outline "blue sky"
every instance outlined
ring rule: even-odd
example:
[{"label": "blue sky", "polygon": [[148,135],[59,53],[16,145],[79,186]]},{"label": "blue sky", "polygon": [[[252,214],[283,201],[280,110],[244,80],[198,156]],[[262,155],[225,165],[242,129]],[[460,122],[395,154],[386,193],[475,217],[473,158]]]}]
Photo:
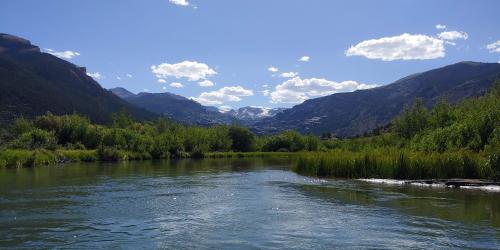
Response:
[{"label": "blue sky", "polygon": [[88,69],[104,88],[121,86],[133,91],[170,92],[193,98],[205,105],[239,107],[246,106],[289,107],[308,99],[339,92],[361,89],[387,84],[407,75],[466,60],[488,62],[500,62],[500,1],[362,1],[264,0],[260,1],[210,0],[154,0],[142,1],[120,0],[52,0],[3,0],[0,9],[0,31],[24,37],[50,52]]}]

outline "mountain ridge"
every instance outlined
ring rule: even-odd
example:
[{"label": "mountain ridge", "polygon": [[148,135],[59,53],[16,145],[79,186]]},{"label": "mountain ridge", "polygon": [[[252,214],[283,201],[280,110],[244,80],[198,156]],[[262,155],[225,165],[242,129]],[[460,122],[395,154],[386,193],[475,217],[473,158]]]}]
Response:
[{"label": "mountain ridge", "polygon": [[195,101],[182,96],[167,92],[161,93],[153,93],[143,92],[136,94],[134,94],[124,88],[119,87],[110,89],[108,90],[129,103],[147,110],[154,113],[165,116],[185,124],[205,126],[228,124],[233,124],[238,122],[230,116],[211,110]]},{"label": "mountain ridge", "polygon": [[446,99],[453,104],[465,98],[473,97],[481,95],[490,87],[494,79],[500,77],[500,63],[483,63],[466,61],[419,73],[413,74],[398,80],[390,84],[371,89],[340,93],[308,100],[274,116],[257,123],[253,126],[253,130],[261,134],[276,133],[284,130],[291,129],[306,133],[320,134],[324,132],[332,132],[342,137],[362,134],[389,123],[394,117],[400,113],[404,105],[410,105],[417,98],[421,98],[428,107],[440,99]]},{"label": "mountain ridge", "polygon": [[78,66],[47,53],[41,52],[39,47],[31,44],[29,40],[12,35],[0,33],[0,89],[0,124],[7,124],[18,117],[31,117],[49,112],[56,114],[63,114],[78,113],[86,116],[93,121],[100,123],[106,123],[111,121],[111,114],[125,110],[139,120],[147,120],[155,118],[154,114],[130,105],[101,87],[96,81],[86,74],[86,68]]}]

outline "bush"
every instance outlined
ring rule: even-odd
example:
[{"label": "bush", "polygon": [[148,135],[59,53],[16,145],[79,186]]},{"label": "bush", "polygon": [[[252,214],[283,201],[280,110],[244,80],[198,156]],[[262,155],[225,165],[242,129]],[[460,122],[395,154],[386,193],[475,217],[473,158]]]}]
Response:
[{"label": "bush", "polygon": [[19,149],[37,149],[42,148],[51,149],[55,149],[56,145],[57,145],[56,140],[57,140],[53,133],[49,132],[39,129],[34,129],[30,131],[23,133],[18,139],[13,142],[13,147]]},{"label": "bush", "polygon": [[231,147],[233,151],[244,152],[248,152],[254,150],[255,144],[255,136],[251,131],[246,128],[239,127],[235,126],[231,126],[228,133],[231,139],[232,143]]}]

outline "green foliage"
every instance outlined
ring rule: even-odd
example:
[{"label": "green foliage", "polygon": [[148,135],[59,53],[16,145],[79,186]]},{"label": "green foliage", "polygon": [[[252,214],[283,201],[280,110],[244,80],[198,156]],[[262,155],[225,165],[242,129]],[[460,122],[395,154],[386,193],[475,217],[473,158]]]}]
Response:
[{"label": "green foliage", "polygon": [[325,176],[345,178],[386,178],[409,179],[448,178],[491,178],[494,174],[494,167],[492,162],[478,155],[467,152],[441,153],[426,153],[396,150],[373,150],[360,152],[356,152],[337,150],[328,152],[320,153],[322,152],[300,153],[298,156],[296,171],[303,174],[319,176]]},{"label": "green foliage", "polygon": [[113,127],[118,128],[126,128],[132,124],[133,123],[133,119],[131,115],[126,112],[126,111],[123,110],[118,113],[116,113],[112,114],[112,121]]},{"label": "green foliage", "polygon": [[232,141],[231,148],[233,151],[242,152],[248,152],[254,150],[255,150],[255,136],[251,131],[246,128],[234,126],[231,126],[229,129],[228,134]]},{"label": "green foliage", "polygon": [[428,112],[423,103],[421,99],[416,99],[414,105],[410,108],[407,106],[405,106],[402,113],[399,117],[395,119],[394,124],[394,129],[398,135],[404,138],[409,139],[425,129],[429,126],[429,120],[430,118]]},{"label": "green foliage", "polygon": [[54,164],[58,162],[57,156],[51,151],[43,149],[31,150],[16,150],[9,149],[0,151],[0,166],[7,167],[32,167],[36,166]]},{"label": "green foliage", "polygon": [[283,133],[265,138],[264,142],[262,146],[263,151],[274,152],[286,152],[309,151],[315,151],[319,149],[320,145],[320,141],[318,137],[312,136],[303,136],[298,133],[294,131],[285,131]]},{"label": "green foliage", "polygon": [[13,142],[13,148],[22,149],[38,149],[42,148],[49,149],[54,149],[56,146],[56,138],[53,133],[40,129],[34,129],[24,133],[20,135],[18,139]]}]

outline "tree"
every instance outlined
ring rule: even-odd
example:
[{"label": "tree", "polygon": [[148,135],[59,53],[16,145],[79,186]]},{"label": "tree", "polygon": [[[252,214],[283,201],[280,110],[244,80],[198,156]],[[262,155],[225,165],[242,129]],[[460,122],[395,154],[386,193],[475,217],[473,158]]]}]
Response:
[{"label": "tree", "polygon": [[406,139],[410,139],[420,132],[427,128],[429,124],[429,116],[428,112],[420,98],[416,98],[414,105],[410,108],[407,106],[405,106],[401,115],[395,119],[394,124],[395,130],[397,134]]},{"label": "tree", "polygon": [[246,128],[244,128],[236,126],[231,126],[229,129],[229,138],[230,136],[232,142],[232,146],[231,147],[233,151],[237,151],[246,152],[251,151],[254,149],[255,141],[255,136],[251,131]]}]

